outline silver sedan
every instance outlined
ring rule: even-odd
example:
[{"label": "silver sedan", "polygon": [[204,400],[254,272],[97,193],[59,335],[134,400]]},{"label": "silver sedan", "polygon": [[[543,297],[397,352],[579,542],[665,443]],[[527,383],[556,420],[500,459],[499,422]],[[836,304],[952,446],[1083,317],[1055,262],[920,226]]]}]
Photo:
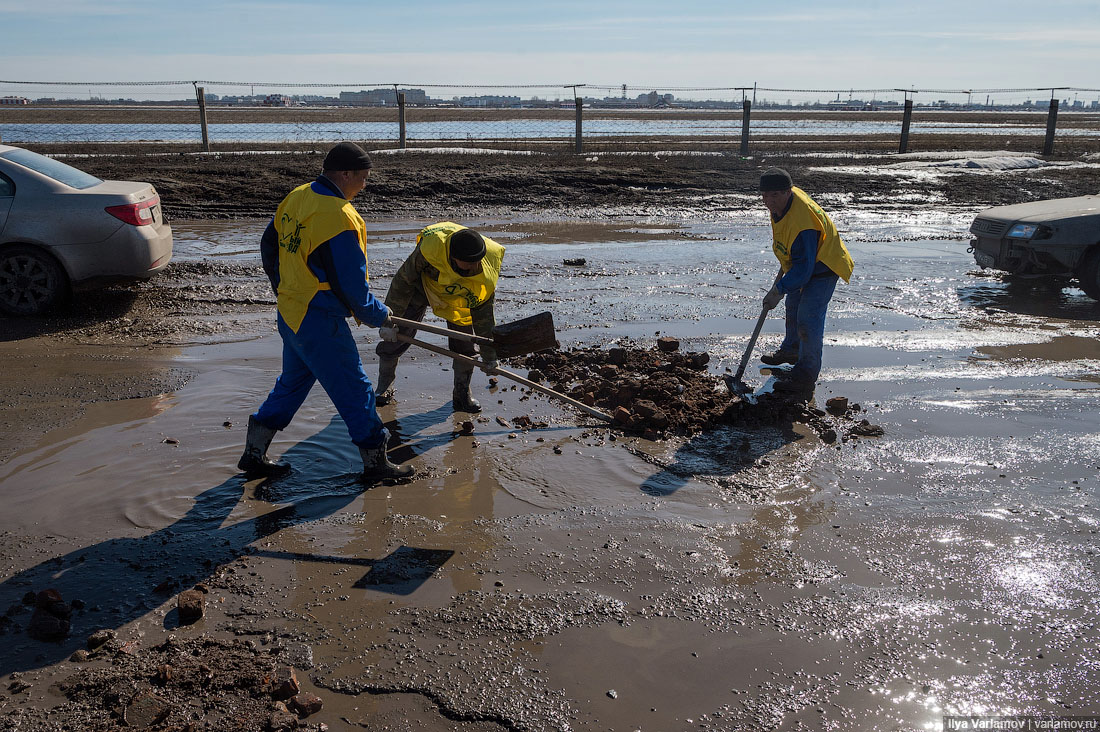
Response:
[{"label": "silver sedan", "polygon": [[104,181],[57,160],[24,149],[0,144],[0,311],[18,315],[39,314],[64,301],[74,289],[84,289],[120,280],[149,278],[166,267],[172,257],[172,230],[163,218],[159,196],[152,185],[138,182]]}]

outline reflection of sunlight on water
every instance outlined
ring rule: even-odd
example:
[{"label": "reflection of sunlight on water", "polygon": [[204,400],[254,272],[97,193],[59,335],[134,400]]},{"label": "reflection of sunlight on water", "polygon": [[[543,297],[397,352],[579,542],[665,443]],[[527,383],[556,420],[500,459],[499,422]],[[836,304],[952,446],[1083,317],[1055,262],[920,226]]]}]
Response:
[{"label": "reflection of sunlight on water", "polygon": [[[892,365],[843,369],[829,369],[826,377],[830,380],[853,381],[920,381],[972,379],[985,381],[992,380],[1045,377],[1052,377],[1072,379],[1100,372],[1100,360],[1088,360],[1057,362],[1032,361],[1015,363],[980,361],[965,363],[939,361],[922,364]],[[1062,391],[1049,391],[1049,396],[1058,395],[1060,399],[1074,398],[1074,392]],[[1086,388],[1086,392],[1094,391]]]},{"label": "reflection of sunlight on water", "polygon": [[845,346],[873,347],[916,352],[970,349],[985,346],[1008,346],[1050,342],[1063,332],[1038,332],[1031,330],[991,328],[969,331],[960,330],[915,332],[882,331],[838,333],[830,337],[830,342]]},{"label": "reflection of sunlight on water", "polygon": [[1004,565],[993,569],[993,578],[1012,594],[1026,595],[1034,602],[1050,607],[1068,607],[1069,603],[1060,590],[1064,585],[1068,584],[1068,579],[1065,575],[1068,567],[1050,562],[1036,562],[1028,561]]}]

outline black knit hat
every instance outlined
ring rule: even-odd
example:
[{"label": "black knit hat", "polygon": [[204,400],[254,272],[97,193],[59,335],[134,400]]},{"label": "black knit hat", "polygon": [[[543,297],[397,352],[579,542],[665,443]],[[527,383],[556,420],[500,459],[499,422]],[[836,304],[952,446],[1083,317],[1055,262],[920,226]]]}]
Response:
[{"label": "black knit hat", "polygon": [[331,149],[326,156],[323,165],[323,170],[330,171],[354,171],[372,168],[372,164],[368,155],[361,147],[352,142],[341,142]]},{"label": "black knit hat", "polygon": [[484,239],[479,233],[471,229],[467,228],[454,232],[449,239],[450,255],[463,262],[478,262],[485,256],[486,250]]},{"label": "black knit hat", "polygon": [[788,172],[783,169],[774,167],[766,170],[761,176],[759,190],[763,192],[786,191],[792,188],[792,180]]}]

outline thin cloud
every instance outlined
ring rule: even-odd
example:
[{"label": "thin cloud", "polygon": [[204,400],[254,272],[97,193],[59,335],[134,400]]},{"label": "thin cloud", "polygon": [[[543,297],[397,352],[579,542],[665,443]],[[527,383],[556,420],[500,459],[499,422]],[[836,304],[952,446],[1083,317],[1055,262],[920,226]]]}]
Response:
[{"label": "thin cloud", "polygon": [[[1057,28],[1017,30],[953,31],[897,31],[879,34],[884,36],[950,40],[975,40],[1011,44],[1036,44],[1049,42],[1060,44],[1074,43],[1095,46],[1100,35],[1100,27],[1086,28],[1077,27],[1073,28]],[[1027,53],[1033,53],[1043,49],[1029,46]]]},{"label": "thin cloud", "polygon": [[48,2],[36,3],[25,0],[0,0],[0,15],[11,15],[31,18],[64,16],[93,17],[97,16],[108,17],[128,14],[148,7],[147,3],[133,3],[119,2],[105,3],[88,0],[52,0]]}]

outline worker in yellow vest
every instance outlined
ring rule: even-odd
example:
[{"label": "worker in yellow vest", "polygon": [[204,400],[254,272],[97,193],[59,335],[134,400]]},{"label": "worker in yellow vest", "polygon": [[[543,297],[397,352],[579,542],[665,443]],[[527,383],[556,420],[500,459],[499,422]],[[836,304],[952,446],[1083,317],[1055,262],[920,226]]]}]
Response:
[{"label": "worker in yellow vest", "polygon": [[783,374],[774,384],[775,392],[797,399],[810,400],[821,369],[824,327],[827,309],[838,280],[849,281],[853,271],[853,262],[831,219],[802,189],[793,186],[789,172],[779,168],[770,168],[763,173],[759,182],[763,202],[770,214],[774,253],[780,263],[782,275],[764,298],[763,307],[769,311],[785,298],[786,319],[785,336],[778,350],[760,358],[767,365],[793,364],[793,368]]},{"label": "worker in yellow vest", "polygon": [[318,380],[339,412],[363,460],[363,480],[406,477],[413,473],[412,466],[395,466],[386,458],[388,435],[376,411],[374,390],[365,372],[347,318],[376,327],[386,324],[390,310],[371,293],[368,285],[365,222],[350,202],[364,187],[372,164],[366,152],[355,143],[343,142],[331,149],[324,160],[322,174],[314,181],[295,188],[281,203],[261,239],[261,259],[277,298],[277,326],[283,342],[282,371],[265,402],[249,419],[245,450],[237,466],[249,477],[278,477],[290,471],[288,463],[271,461],[266,454],[275,433],[287,426]]},{"label": "worker in yellow vest", "polygon": [[[418,235],[416,247],[393,277],[385,302],[395,315],[420,322],[429,306],[436,315],[446,321],[450,330],[491,337],[495,322],[494,309],[495,291],[505,250],[503,246],[474,230],[452,222],[441,222],[424,228]],[[387,404],[394,399],[393,387],[398,360],[409,344],[397,340],[397,333],[412,335],[413,329],[384,327],[379,330],[382,340],[375,349],[380,359],[378,383],[378,404]],[[454,411],[479,412],[482,407],[469,391],[474,366],[456,359],[453,364],[454,378],[453,405]],[[450,350],[469,356],[475,356],[474,346],[469,341],[449,339]],[[496,368],[496,353],[490,346],[482,346],[480,354],[488,373]]]}]

